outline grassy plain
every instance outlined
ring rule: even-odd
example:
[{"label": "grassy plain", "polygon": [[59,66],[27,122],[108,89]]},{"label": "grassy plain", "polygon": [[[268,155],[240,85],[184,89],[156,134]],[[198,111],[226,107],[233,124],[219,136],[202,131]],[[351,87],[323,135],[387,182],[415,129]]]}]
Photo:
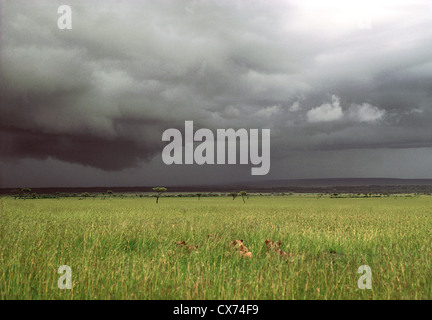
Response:
[{"label": "grassy plain", "polygon": [[[432,196],[365,198],[340,198],[318,197],[312,194],[285,196],[252,196],[243,204],[241,197],[233,201],[231,197],[193,198],[161,198],[157,205],[154,198],[92,199],[81,200],[77,198],[24,200],[5,197],[0,200],[0,299],[260,299],[432,299]],[[73,289],[59,290],[57,283],[60,276],[56,271],[61,264],[71,266]],[[361,265],[369,265],[372,271],[372,289],[359,290],[357,282],[360,276],[357,271]],[[243,259],[227,245],[234,239],[242,239],[253,255],[251,259]],[[268,252],[264,243],[266,239],[283,242],[281,248],[293,256],[285,259],[273,252]],[[195,252],[178,247],[174,242],[184,240],[187,244],[200,246]]]}]

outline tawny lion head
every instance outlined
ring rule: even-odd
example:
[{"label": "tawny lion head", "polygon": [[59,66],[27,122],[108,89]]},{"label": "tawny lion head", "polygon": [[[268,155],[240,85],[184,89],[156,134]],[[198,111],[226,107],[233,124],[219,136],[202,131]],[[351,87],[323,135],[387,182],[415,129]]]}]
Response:
[{"label": "tawny lion head", "polygon": [[236,240],[238,239],[231,241],[230,244],[232,246],[239,246],[243,245],[243,240]]}]

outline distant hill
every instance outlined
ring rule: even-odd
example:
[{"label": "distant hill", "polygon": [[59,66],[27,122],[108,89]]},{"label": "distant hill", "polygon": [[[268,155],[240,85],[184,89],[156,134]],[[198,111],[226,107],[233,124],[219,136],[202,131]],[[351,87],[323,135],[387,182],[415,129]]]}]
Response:
[{"label": "distant hill", "polygon": [[432,179],[408,179],[386,178],[326,178],[322,179],[303,179],[281,180],[267,180],[252,182],[245,182],[240,184],[247,185],[263,187],[272,187],[295,186],[321,186],[319,187],[328,186],[351,186],[390,185],[432,185]]},{"label": "distant hill", "polygon": [[408,179],[386,178],[328,178],[324,179],[303,179],[281,180],[267,180],[252,182],[239,183],[238,188],[260,191],[287,192],[324,192],[357,193],[414,193],[419,192],[428,193],[432,193],[432,179]]},{"label": "distant hill", "polygon": [[[267,180],[243,182],[215,185],[206,185],[184,186],[166,185],[168,192],[224,192],[245,190],[251,192],[279,192],[312,193],[328,193],[332,192],[347,193],[432,193],[432,179],[406,179],[384,178],[330,178],[326,179],[303,179],[281,180]],[[95,193],[102,193],[111,190],[115,193],[135,193],[152,192],[152,186],[139,186],[135,187],[80,187],[66,188],[62,187],[56,188],[32,188],[32,192],[43,194],[52,194],[56,192],[67,193],[80,193],[84,192]],[[0,194],[10,194],[15,188],[4,188],[0,190]]]}]

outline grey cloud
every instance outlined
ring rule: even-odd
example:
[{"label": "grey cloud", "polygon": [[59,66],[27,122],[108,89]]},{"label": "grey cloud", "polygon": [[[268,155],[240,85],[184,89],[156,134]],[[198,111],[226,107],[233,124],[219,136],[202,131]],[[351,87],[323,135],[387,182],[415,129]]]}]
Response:
[{"label": "grey cloud", "polygon": [[70,1],[73,11],[73,30],[57,29],[57,11],[60,1],[2,1],[2,25],[0,65],[0,131],[2,143],[1,157],[12,159],[54,159],[110,170],[117,170],[137,166],[158,156],[162,149],[161,136],[164,130],[171,127],[182,128],[185,120],[194,120],[195,128],[272,128],[272,154],[277,160],[288,159],[292,150],[332,150],[430,147],[432,139],[429,123],[432,119],[431,97],[432,91],[432,30],[430,20],[430,3],[418,0],[415,5],[377,4],[371,30],[359,30],[356,19],[340,16],[345,7],[335,13],[320,4],[315,11],[300,2],[292,1],[185,1]]}]

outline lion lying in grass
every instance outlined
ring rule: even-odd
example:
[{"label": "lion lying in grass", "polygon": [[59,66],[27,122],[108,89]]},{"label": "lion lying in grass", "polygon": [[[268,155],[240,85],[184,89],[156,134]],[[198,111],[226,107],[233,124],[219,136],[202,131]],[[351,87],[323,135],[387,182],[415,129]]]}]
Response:
[{"label": "lion lying in grass", "polygon": [[245,258],[251,258],[253,253],[249,252],[248,248],[244,245],[243,240],[234,240],[230,242],[230,247],[232,247],[239,252],[240,256],[244,257]]},{"label": "lion lying in grass", "polygon": [[186,241],[182,240],[184,241],[180,241],[176,242],[176,243],[178,247],[182,247],[190,251],[193,251],[197,249],[198,247],[198,245],[186,245]]},{"label": "lion lying in grass", "polygon": [[277,243],[272,241],[268,239],[266,239],[265,242],[265,244],[268,250],[276,252],[283,257],[290,256],[288,257],[292,257],[292,253],[287,254],[287,253],[280,248],[280,247],[282,243],[280,239]]}]

